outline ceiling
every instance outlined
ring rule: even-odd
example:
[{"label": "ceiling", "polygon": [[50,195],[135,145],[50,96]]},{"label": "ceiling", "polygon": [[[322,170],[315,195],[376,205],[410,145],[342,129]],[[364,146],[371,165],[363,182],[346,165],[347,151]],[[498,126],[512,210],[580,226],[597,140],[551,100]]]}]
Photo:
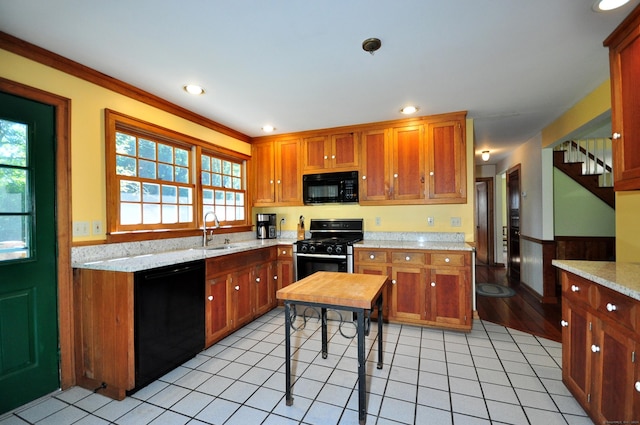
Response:
[{"label": "ceiling", "polygon": [[[280,0],[269,1],[251,0],[121,0],[99,1],[75,0],[5,0],[0,2],[0,30],[138,87],[252,137],[263,135],[261,128],[268,123],[276,128],[276,134],[404,118],[399,112],[401,106],[416,104],[419,116],[466,110],[475,125],[476,162],[482,149],[492,150],[492,163],[531,138],[609,77],[608,52],[602,42],[640,1],[634,0],[617,11],[597,13],[592,10],[593,0],[326,0],[322,1]],[[373,55],[362,50],[362,41],[373,36],[382,40],[382,48]],[[182,89],[187,82],[202,85],[207,93],[194,98]]]}]

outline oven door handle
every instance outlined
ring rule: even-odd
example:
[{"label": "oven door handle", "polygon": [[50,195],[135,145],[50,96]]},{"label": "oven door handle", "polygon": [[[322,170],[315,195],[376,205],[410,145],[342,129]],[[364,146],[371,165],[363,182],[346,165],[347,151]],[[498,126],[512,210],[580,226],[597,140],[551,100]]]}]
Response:
[{"label": "oven door handle", "polygon": [[321,254],[312,254],[296,253],[295,256],[297,257],[314,258],[335,259],[346,259],[348,255],[341,255]]}]

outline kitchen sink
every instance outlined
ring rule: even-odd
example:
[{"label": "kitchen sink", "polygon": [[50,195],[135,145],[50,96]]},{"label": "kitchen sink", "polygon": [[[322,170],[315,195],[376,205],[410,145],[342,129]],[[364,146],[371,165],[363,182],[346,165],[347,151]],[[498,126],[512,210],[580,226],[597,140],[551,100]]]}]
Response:
[{"label": "kitchen sink", "polygon": [[231,245],[218,245],[216,246],[210,246],[204,247],[201,249],[210,250],[221,250],[230,249],[234,247]]}]

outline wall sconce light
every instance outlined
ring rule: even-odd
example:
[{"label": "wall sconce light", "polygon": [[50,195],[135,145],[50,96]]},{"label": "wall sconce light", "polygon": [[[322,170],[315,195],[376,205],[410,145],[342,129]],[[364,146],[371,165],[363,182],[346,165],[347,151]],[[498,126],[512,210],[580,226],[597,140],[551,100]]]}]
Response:
[{"label": "wall sconce light", "polygon": [[481,156],[482,160],[486,162],[487,161],[490,159],[490,151],[488,150],[484,150],[486,151],[482,151]]}]

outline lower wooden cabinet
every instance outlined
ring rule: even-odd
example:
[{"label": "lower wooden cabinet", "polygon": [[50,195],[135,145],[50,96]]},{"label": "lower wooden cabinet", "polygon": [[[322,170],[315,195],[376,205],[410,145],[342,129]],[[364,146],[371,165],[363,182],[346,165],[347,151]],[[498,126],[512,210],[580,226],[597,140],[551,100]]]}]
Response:
[{"label": "lower wooden cabinet", "polygon": [[640,416],[640,368],[637,357],[640,338],[640,322],[638,302],[628,297],[566,271],[562,271],[563,309],[563,337],[562,358],[563,382],[595,423],[631,423]]},{"label": "lower wooden cabinet", "polygon": [[416,250],[398,250],[357,248],[355,252],[355,269],[357,273],[387,274],[390,278],[384,310],[385,318],[392,322],[412,323],[468,331],[472,326],[471,285],[471,252]]}]

